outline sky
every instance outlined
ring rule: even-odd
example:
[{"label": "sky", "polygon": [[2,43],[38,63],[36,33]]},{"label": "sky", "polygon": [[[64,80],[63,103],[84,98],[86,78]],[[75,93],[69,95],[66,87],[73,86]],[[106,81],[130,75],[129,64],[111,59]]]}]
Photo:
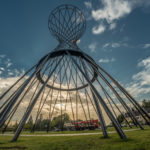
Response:
[{"label": "sky", "polygon": [[39,59],[47,53],[53,50],[58,44],[57,40],[51,35],[48,29],[48,17],[51,11],[60,4],[73,4],[82,10],[86,18],[86,30],[78,44],[81,49],[95,60],[97,64],[104,68],[109,73],[118,81],[138,100],[145,99],[143,98],[149,99],[150,94],[150,0],[77,0],[20,0],[0,0],[0,83],[0,89],[11,85],[14,81],[19,76],[32,66],[37,63]]}]

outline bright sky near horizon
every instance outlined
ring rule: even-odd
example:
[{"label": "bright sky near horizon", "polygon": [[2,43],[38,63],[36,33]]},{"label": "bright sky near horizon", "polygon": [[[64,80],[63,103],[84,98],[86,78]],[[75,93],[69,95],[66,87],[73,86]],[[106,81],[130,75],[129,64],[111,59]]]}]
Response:
[{"label": "bright sky near horizon", "polygon": [[48,52],[54,49],[58,43],[50,34],[48,27],[48,17],[51,11],[60,4],[72,4],[80,8],[85,14],[87,21],[87,28],[78,45],[85,52],[93,58],[100,65],[121,83],[132,94],[139,100],[145,98],[149,99],[150,94],[150,0],[62,0],[43,0],[0,0],[0,89],[1,89],[13,83],[14,79],[33,65],[38,62],[38,60]]}]

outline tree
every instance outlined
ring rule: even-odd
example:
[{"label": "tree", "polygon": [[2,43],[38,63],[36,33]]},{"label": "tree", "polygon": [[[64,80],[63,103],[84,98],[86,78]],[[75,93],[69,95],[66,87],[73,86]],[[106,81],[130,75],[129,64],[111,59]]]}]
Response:
[{"label": "tree", "polygon": [[63,114],[53,118],[51,125],[52,128],[57,127],[57,128],[61,128],[61,130],[63,130],[64,124],[70,120],[70,118],[68,114],[66,113]]},{"label": "tree", "polygon": [[32,129],[33,125],[33,120],[31,115],[28,121],[24,126],[24,129],[28,130]]},{"label": "tree", "polygon": [[29,129],[29,125],[31,125],[34,127],[33,130],[33,131],[36,130],[45,130],[49,131],[49,129],[53,128],[57,127],[55,128],[61,128],[59,129],[63,130],[64,125],[68,120],[69,122],[70,118],[68,114],[66,113],[63,114],[56,117],[55,116],[51,122],[50,119],[43,119],[43,117],[41,117],[37,120],[35,125],[33,126],[33,122],[32,118],[29,118],[29,120],[27,124],[25,125],[26,129]]},{"label": "tree", "polygon": [[120,115],[118,115],[117,119],[120,124],[124,121],[124,117],[121,113]]},{"label": "tree", "polygon": [[17,119],[15,123],[13,126],[14,132],[15,132],[18,127]]},{"label": "tree", "polygon": [[145,108],[150,108],[150,101],[149,100],[145,100],[145,98],[142,102],[142,107]]},{"label": "tree", "polygon": [[32,128],[33,125],[33,120],[31,115],[28,122],[28,123]]}]

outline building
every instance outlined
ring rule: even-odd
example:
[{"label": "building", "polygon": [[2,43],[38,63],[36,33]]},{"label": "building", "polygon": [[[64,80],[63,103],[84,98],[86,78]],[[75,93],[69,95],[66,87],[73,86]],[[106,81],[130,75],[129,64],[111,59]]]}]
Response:
[{"label": "building", "polygon": [[[143,118],[138,111],[136,111],[132,110],[133,113],[137,119],[141,124],[146,124],[146,122]],[[132,122],[132,121],[128,113],[126,113],[125,116],[128,122]],[[150,108],[145,108],[145,109],[148,113],[150,116]]]}]

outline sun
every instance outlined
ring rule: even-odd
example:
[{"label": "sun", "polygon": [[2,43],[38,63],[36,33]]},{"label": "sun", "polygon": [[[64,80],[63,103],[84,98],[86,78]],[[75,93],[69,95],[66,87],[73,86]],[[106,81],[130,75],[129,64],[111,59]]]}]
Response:
[{"label": "sun", "polygon": [[60,104],[56,104],[57,108],[60,109],[64,109],[62,108],[66,105],[62,104],[58,103]]}]

